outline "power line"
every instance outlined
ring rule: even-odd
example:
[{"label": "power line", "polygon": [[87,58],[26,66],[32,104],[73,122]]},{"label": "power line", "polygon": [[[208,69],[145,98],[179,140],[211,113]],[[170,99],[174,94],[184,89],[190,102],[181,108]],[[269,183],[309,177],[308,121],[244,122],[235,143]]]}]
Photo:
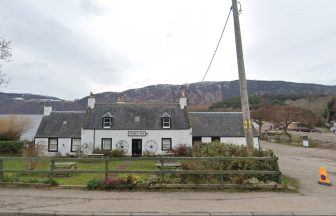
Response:
[{"label": "power line", "polygon": [[232,7],[231,7],[229,12],[224,26],[219,39],[216,47],[213,54],[209,64],[205,73],[203,77],[202,82],[203,82],[210,68],[215,56],[219,46],[224,33],[229,19],[230,17],[230,15],[232,11]]}]

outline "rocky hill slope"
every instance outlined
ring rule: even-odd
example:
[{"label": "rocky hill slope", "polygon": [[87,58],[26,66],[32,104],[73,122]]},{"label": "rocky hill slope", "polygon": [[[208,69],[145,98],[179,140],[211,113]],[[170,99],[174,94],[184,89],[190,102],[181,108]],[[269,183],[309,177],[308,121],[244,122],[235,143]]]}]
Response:
[{"label": "rocky hill slope", "polygon": [[[174,85],[164,84],[147,86],[143,88],[127,90],[123,92],[106,92],[95,94],[97,102],[110,103],[116,102],[118,95],[124,96],[126,102],[139,103],[147,102],[152,103],[168,102],[169,103],[178,102],[182,90],[186,90],[188,98],[188,103],[192,105],[211,105],[212,103],[239,96],[239,80],[233,81],[209,82],[192,83],[185,85]],[[53,106],[55,110],[84,110],[86,106],[87,97],[74,101],[67,101],[53,97],[26,94],[0,93],[0,114],[18,113],[19,114],[37,114],[41,113],[44,105],[49,104]],[[336,94],[336,86],[331,86],[315,84],[299,83],[280,81],[266,81],[248,80],[248,87],[249,95],[279,94],[283,95],[290,94],[321,94],[323,95]]]}]

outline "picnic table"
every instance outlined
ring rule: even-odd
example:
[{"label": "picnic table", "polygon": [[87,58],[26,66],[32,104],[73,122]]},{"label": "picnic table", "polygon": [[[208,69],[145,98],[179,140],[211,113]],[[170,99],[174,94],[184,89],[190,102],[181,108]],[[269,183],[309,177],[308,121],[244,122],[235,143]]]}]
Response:
[{"label": "picnic table", "polygon": [[169,161],[169,162],[159,159],[161,160],[157,161],[159,162],[154,165],[161,170],[163,170],[169,168],[177,169],[181,167],[181,163],[177,162],[173,162]]},{"label": "picnic table", "polygon": [[50,164],[52,170],[61,170],[65,172],[57,173],[58,174],[62,176],[70,176],[71,174],[71,172],[67,172],[73,170],[77,170],[77,162],[55,162]]}]

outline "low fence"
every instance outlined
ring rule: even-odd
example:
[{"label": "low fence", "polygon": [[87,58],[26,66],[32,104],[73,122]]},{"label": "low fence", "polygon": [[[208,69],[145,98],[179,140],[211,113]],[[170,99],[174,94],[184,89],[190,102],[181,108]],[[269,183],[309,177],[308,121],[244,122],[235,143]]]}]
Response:
[{"label": "low fence", "polygon": [[[4,173],[17,173],[24,174],[31,173],[46,174],[50,179],[54,178],[55,174],[70,173],[84,173],[88,174],[93,173],[99,173],[103,174],[106,181],[110,174],[148,174],[161,175],[174,174],[197,175],[271,175],[276,176],[277,183],[281,183],[281,173],[279,170],[278,161],[278,157],[119,157],[111,158],[113,157],[97,158],[63,158],[29,157],[0,157],[0,181],[4,181]],[[237,161],[268,161],[273,165],[274,169],[272,170],[238,170],[234,169],[228,170],[187,170],[183,169],[155,170],[113,170],[109,169],[109,162],[113,161],[152,161],[177,162],[186,161],[190,162],[197,161]],[[54,165],[58,162],[87,162],[85,163],[94,162],[99,162],[104,164],[104,170],[80,170],[72,169],[56,170]],[[4,161],[8,161],[13,160],[35,162],[47,162],[51,165],[49,170],[25,169],[4,168]]]}]

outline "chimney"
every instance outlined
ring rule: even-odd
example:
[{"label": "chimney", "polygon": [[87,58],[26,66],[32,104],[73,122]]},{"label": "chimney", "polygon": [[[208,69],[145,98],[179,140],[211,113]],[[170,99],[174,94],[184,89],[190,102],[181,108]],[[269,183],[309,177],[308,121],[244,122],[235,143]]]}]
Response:
[{"label": "chimney", "polygon": [[120,95],[119,95],[117,99],[117,104],[125,104],[125,101],[124,96]]},{"label": "chimney", "polygon": [[92,92],[90,92],[90,96],[88,98],[88,107],[92,109],[94,108],[95,104],[95,98]]},{"label": "chimney", "polygon": [[44,111],[43,115],[45,116],[49,116],[52,111],[52,107],[50,106],[44,106]]},{"label": "chimney", "polygon": [[187,107],[187,99],[185,90],[182,90],[182,94],[179,103],[180,101],[180,105],[181,109],[185,109],[183,108]]}]

